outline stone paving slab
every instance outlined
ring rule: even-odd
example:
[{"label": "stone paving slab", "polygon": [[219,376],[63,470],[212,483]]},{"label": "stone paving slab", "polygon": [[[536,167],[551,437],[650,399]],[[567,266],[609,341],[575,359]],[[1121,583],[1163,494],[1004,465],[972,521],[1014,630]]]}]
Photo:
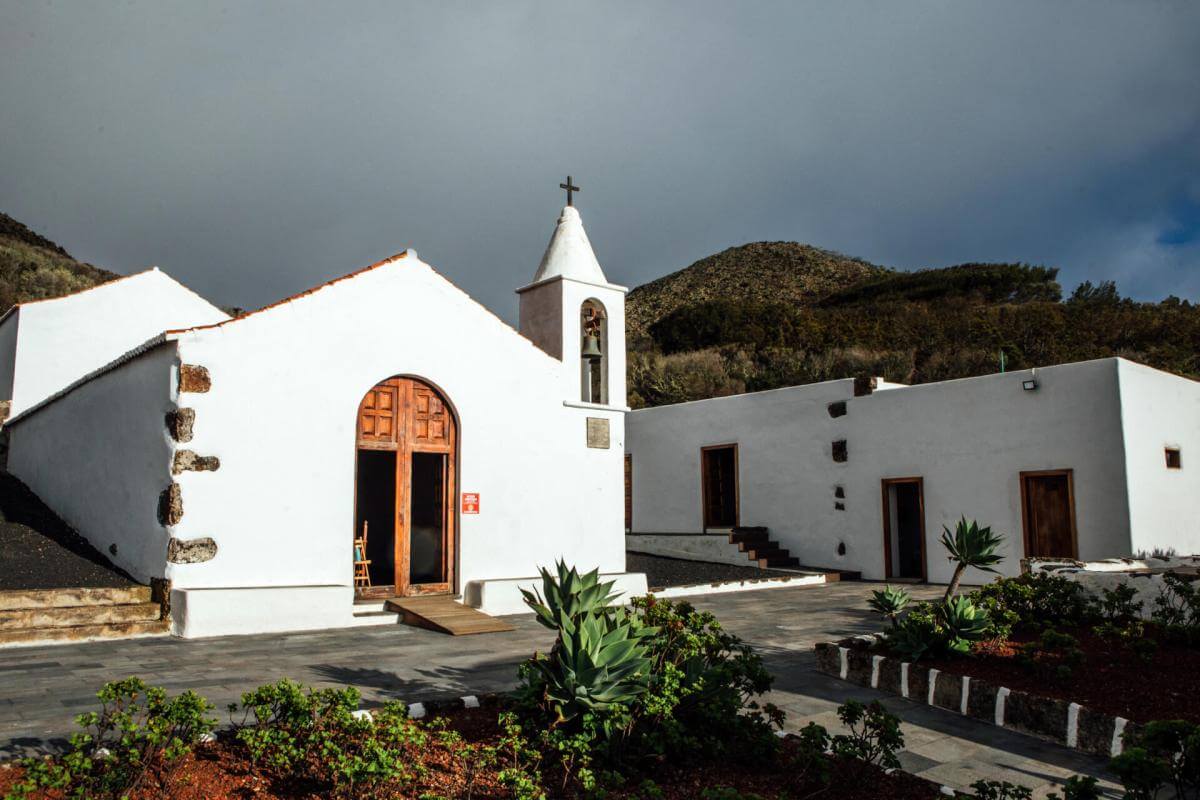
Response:
[{"label": "stone paving slab", "polygon": [[[319,687],[357,686],[367,705],[509,690],[515,683],[517,665],[535,650],[548,651],[553,636],[527,615],[509,618],[516,630],[469,641],[422,629],[396,625],[326,631],[196,640],[159,638],[0,649],[0,759],[60,746],[71,730],[73,716],[95,707],[94,692],[106,681],[137,675],[176,692],[192,687],[213,702],[222,721],[227,703],[237,701],[243,692],[284,677]],[[1045,741],[995,727],[964,716],[847,683],[816,671],[813,644],[879,629],[878,619],[865,608],[874,583],[844,582],[824,585],[694,597],[696,607],[713,612],[727,629],[754,645],[777,680],[768,699],[788,713],[787,730],[798,730],[813,720],[839,733],[836,707],[850,699],[879,700],[901,718],[907,746],[900,758],[912,772],[962,789],[980,777],[1022,783],[1042,797],[1064,778],[1080,772],[1108,779],[1102,761]],[[919,599],[941,595],[939,587],[913,587]]]}]

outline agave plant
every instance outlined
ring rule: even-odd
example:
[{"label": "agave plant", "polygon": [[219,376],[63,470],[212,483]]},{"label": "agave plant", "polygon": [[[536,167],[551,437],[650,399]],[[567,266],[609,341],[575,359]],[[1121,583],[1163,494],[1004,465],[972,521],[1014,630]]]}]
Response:
[{"label": "agave plant", "polygon": [[598,568],[581,576],[574,567],[568,568],[561,559],[556,564],[557,577],[544,568],[540,570],[542,581],[542,591],[521,589],[525,603],[533,610],[538,621],[544,626],[552,630],[561,630],[568,621],[577,621],[584,617],[604,615],[610,605],[619,595],[611,590],[615,582],[600,583]]},{"label": "agave plant", "polygon": [[952,652],[965,653],[969,651],[971,643],[985,639],[990,627],[990,619],[986,611],[975,605],[968,597],[956,597],[945,601],[940,609],[943,623],[948,639],[948,647]]},{"label": "agave plant", "polygon": [[995,573],[994,566],[1004,559],[997,551],[1005,538],[1001,535],[993,532],[990,527],[980,525],[974,520],[968,521],[964,516],[957,524],[954,532],[944,525],[941,542],[948,552],[948,560],[957,563],[943,600],[949,601],[958,589],[961,578],[966,569],[970,567]]},{"label": "agave plant", "polygon": [[871,609],[877,612],[890,621],[893,629],[897,627],[899,616],[911,601],[911,596],[906,590],[885,585],[884,590],[874,590],[868,603]]},{"label": "agave plant", "polygon": [[609,603],[618,596],[612,590],[613,582],[600,583],[597,569],[582,575],[560,561],[556,565],[557,576],[542,568],[542,592],[522,590],[523,597],[541,624],[557,632],[558,636],[551,656],[534,658],[531,665],[541,680],[544,699],[556,715],[556,724],[571,722],[587,711],[601,711],[629,702],[647,690],[652,664],[643,641],[656,634],[659,629],[644,625],[623,609],[613,609]]}]

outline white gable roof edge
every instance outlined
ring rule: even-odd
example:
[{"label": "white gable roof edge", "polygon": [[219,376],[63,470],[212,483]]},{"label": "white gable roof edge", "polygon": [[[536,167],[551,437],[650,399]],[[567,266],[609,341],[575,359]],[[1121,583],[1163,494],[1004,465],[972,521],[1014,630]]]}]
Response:
[{"label": "white gable roof edge", "polygon": [[3,422],[2,427],[7,428],[29,417],[80,387],[105,374],[114,370],[171,341],[165,334],[160,333],[110,362],[85,375],[35,404],[25,409],[10,419]]}]

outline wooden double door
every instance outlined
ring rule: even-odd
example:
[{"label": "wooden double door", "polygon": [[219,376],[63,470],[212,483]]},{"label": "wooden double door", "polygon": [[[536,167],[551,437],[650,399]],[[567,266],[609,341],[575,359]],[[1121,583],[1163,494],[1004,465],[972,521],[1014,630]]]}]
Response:
[{"label": "wooden double door", "polygon": [[1024,535],[1026,557],[1078,558],[1078,551],[1075,516],[1072,469],[1061,469],[1020,473]]},{"label": "wooden double door", "polygon": [[446,399],[432,386],[415,378],[393,377],[378,384],[366,393],[359,407],[357,423],[355,538],[366,534],[369,586],[356,588],[360,597],[404,596],[454,591],[457,423]]}]

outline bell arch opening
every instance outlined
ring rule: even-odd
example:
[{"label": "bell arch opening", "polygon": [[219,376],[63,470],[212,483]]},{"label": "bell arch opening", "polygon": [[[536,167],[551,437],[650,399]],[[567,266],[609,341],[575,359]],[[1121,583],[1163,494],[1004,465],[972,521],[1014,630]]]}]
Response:
[{"label": "bell arch opening", "polygon": [[454,500],[457,496],[458,422],[450,402],[437,387],[419,378],[396,375],[373,386],[359,403],[356,425],[355,519],[354,532],[354,584],[357,597],[369,598],[453,592],[455,584],[456,511]]},{"label": "bell arch opening", "polygon": [[589,403],[608,404],[608,317],[603,304],[598,299],[587,299],[581,306],[580,317],[581,349],[580,358],[581,382],[581,400]]}]

